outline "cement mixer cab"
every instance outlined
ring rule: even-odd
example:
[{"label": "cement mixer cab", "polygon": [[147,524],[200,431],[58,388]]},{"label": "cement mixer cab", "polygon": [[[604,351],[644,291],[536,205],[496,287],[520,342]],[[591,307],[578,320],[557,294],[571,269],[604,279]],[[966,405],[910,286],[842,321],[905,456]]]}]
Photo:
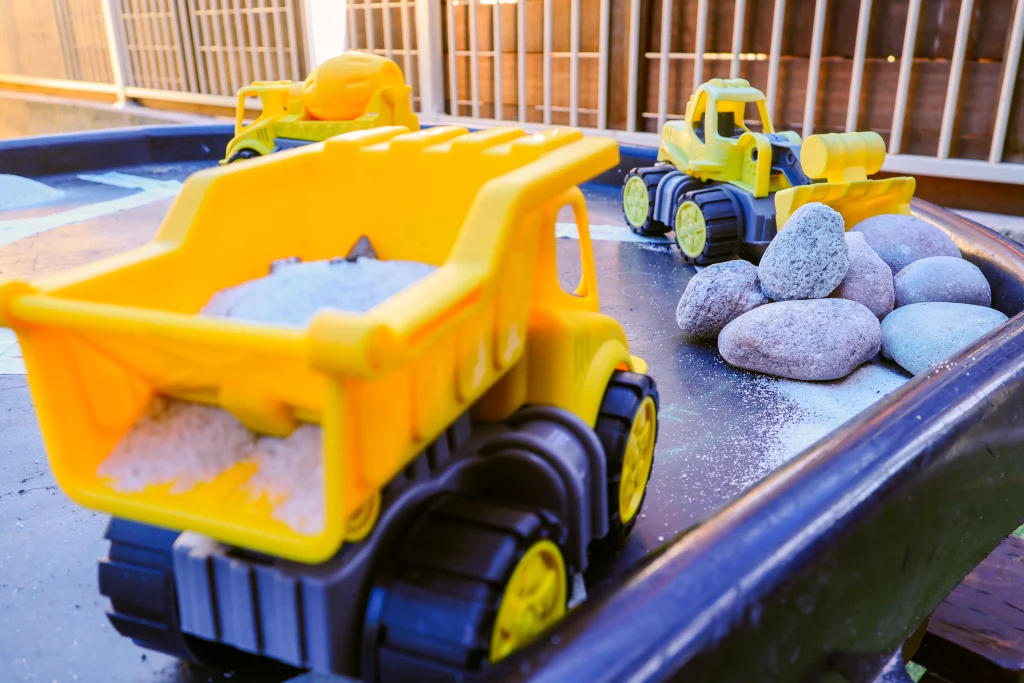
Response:
[{"label": "cement mixer cab", "polygon": [[[281,139],[317,142],[340,134],[382,126],[403,126],[411,130],[419,129],[419,122],[411,107],[411,88],[405,84],[403,74],[396,63],[386,58],[368,53],[351,51],[327,60],[316,68],[304,81],[258,81],[239,90],[237,96],[235,135],[229,143],[222,164],[265,155],[277,150]],[[256,120],[246,125],[244,121],[247,101],[251,98],[260,98],[263,110]]]},{"label": "cement mixer cab", "polygon": [[[803,142],[797,132],[775,132],[763,94],[743,79],[714,79],[700,86],[688,101],[684,120],[665,122],[656,166],[632,169],[626,176],[621,196],[626,222],[635,234],[652,237],[672,232],[685,260],[702,265],[742,256],[756,262],[792,212],[807,202],[823,202],[843,213],[848,229],[867,216],[883,213],[907,213],[914,190],[914,178],[866,179],[880,169],[886,153],[882,138],[874,132],[816,135]],[[762,132],[749,129],[755,120]]]}]

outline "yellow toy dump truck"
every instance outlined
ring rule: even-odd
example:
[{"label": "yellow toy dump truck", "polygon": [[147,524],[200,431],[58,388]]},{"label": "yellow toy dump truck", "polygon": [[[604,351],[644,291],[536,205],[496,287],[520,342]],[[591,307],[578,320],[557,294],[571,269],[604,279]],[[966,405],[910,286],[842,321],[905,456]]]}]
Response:
[{"label": "yellow toy dump truck", "polygon": [[[676,241],[686,261],[703,265],[740,256],[756,262],[792,212],[807,202],[824,202],[843,214],[848,228],[867,217],[881,213],[908,213],[916,184],[912,177],[870,180],[866,177],[880,170],[886,153],[882,137],[870,132],[810,136],[805,142],[794,132],[775,132],[763,94],[743,79],[714,79],[700,86],[689,99],[683,120],[665,122],[656,166],[632,169],[623,180],[622,203],[627,224],[638,235],[660,235],[674,230]],[[747,121],[757,121],[763,133],[749,130]]]},{"label": "yellow toy dump truck", "polygon": [[[317,67],[303,82],[283,81],[259,81],[239,90],[236,112],[235,135],[229,143],[222,164],[269,154],[275,150],[277,139],[282,138],[315,142],[352,131],[384,126],[403,126],[417,131],[420,123],[411,108],[410,87],[406,85],[400,68],[391,60],[374,54],[351,51],[327,60]],[[249,125],[244,125],[245,103],[248,97],[260,97],[263,112]]]},{"label": "yellow toy dump truck", "polygon": [[[15,329],[23,350],[34,401],[53,470],[62,489],[80,504],[111,514],[109,557],[100,564],[100,591],[111,599],[110,617],[117,630],[144,646],[216,666],[233,666],[245,653],[319,671],[361,676],[367,681],[463,680],[526,644],[565,614],[569,590],[594,553],[616,548],[639,517],[652,465],[657,430],[658,392],[641,359],[630,355],[622,326],[601,313],[584,197],[576,185],[617,164],[617,144],[564,129],[530,136],[509,127],[469,134],[464,128],[442,127],[411,133],[397,126],[342,135],[280,155],[199,172],[188,179],[153,242],[127,253],[37,282],[0,282],[0,323]],[[229,414],[256,434],[283,435],[315,424],[322,432],[322,478],[312,495],[325,511],[322,528],[298,531],[274,516],[274,502],[246,490],[258,465],[247,459],[189,486],[176,481],[125,492],[98,472],[156,396]],[[366,232],[379,260],[419,261],[437,269],[362,314],[321,309],[305,327],[291,327],[196,314],[214,294],[258,278],[286,258],[319,263],[348,251]],[[556,260],[555,219],[562,206],[571,206],[579,229],[582,277],[574,292],[562,290]],[[173,434],[182,458],[192,435]]]}]

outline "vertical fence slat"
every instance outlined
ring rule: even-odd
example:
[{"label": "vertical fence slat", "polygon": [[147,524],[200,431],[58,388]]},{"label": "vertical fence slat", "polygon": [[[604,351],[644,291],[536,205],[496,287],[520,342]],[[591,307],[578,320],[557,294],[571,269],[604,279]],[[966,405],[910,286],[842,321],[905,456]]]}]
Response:
[{"label": "vertical fence slat", "polygon": [[255,80],[252,76],[250,69],[250,60],[247,54],[247,46],[248,42],[245,37],[245,32],[243,28],[243,16],[242,0],[233,0],[232,10],[232,14],[235,32],[235,41],[237,44],[237,54],[240,67],[241,87],[243,87]]},{"label": "vertical fence slat", "polygon": [[270,50],[271,50],[268,13],[267,0],[259,0],[259,11],[260,39],[259,43],[262,56],[265,80],[275,80],[273,75]]},{"label": "vertical fence slat", "polygon": [[[285,65],[285,59],[283,41],[284,34],[280,16],[280,7],[277,0],[272,0],[273,14],[272,20],[274,29],[274,48],[276,60],[277,72],[277,80],[287,80]],[[369,7],[369,0],[366,0],[367,7]]]},{"label": "vertical fence slat", "polygon": [[704,77],[705,56],[707,39],[707,30],[708,0],[698,0],[695,42],[694,75],[693,89],[694,91],[703,83]]},{"label": "vertical fence slat", "polygon": [[385,54],[388,59],[393,59],[392,33],[391,18],[391,9],[389,0],[380,0],[381,4],[382,22],[382,26]]},{"label": "vertical fence slat", "polygon": [[493,6],[493,39],[492,43],[494,76],[493,84],[494,98],[494,118],[501,121],[504,117],[503,106],[503,57],[501,29],[501,2],[496,0]]},{"label": "vertical fence slat", "polygon": [[374,22],[373,11],[370,0],[363,0],[365,32],[366,46],[367,51],[374,52],[376,47],[375,40],[375,26]]},{"label": "vertical fence slat", "polygon": [[176,88],[187,93],[191,89],[189,76],[185,61],[186,57],[180,34],[178,30],[180,26],[179,9],[176,1],[167,2],[167,18],[165,24],[166,30],[169,37],[169,44],[173,49],[178,76]]},{"label": "vertical fence slat", "polygon": [[184,0],[176,0],[172,7],[174,15],[174,22],[172,29],[178,37],[185,66],[185,81],[183,85],[184,90],[191,91],[197,87],[197,70],[195,62],[195,53],[193,41],[194,35],[191,31],[187,19],[189,14]]},{"label": "vertical fence slat", "polygon": [[49,3],[53,22],[53,28],[56,32],[57,42],[61,54],[62,78],[69,80],[81,79],[76,56],[73,51],[74,42],[70,34],[71,30],[68,25],[66,8],[60,0],[53,0]]},{"label": "vertical fence slat", "polygon": [[471,57],[470,55],[471,99],[471,109],[473,118],[479,118],[479,110],[480,106],[479,97],[479,86],[477,24],[477,4],[478,0],[467,0],[469,4],[470,25],[469,29],[470,47]]},{"label": "vertical fence slat", "polygon": [[527,122],[526,97],[526,60],[525,17],[525,1],[517,2],[517,98],[518,118],[520,122]]},{"label": "vertical fence slat", "polygon": [[135,45],[142,68],[142,81],[145,88],[156,88],[155,65],[151,51],[145,47],[151,44],[142,19],[140,9],[140,0],[131,0],[131,13],[134,31]]},{"label": "vertical fence slat", "polygon": [[989,162],[996,163],[1002,160],[1006,134],[1013,102],[1015,83],[1017,79],[1022,45],[1024,41],[1024,0],[1017,0],[1011,32],[1010,41],[1004,66],[995,126],[989,157]]},{"label": "vertical fence slat", "polygon": [[358,49],[358,43],[356,37],[355,21],[356,17],[355,13],[355,9],[352,2],[346,2],[345,11],[346,9],[346,31],[347,43],[345,47],[346,50],[353,50]]},{"label": "vertical fence slat", "polygon": [[551,62],[552,40],[552,0],[543,0],[543,118],[543,123],[552,124],[552,73]]},{"label": "vertical fence slat", "polygon": [[638,78],[639,58],[640,17],[641,11],[640,0],[630,0],[630,15],[627,84],[627,113],[626,128],[628,132],[635,132],[637,120],[637,105],[639,82]]},{"label": "vertical fence slat", "polygon": [[571,0],[570,7],[570,81],[569,126],[579,126],[579,66],[580,58],[579,54],[580,42],[580,0]]},{"label": "vertical fence slat", "polygon": [[174,48],[171,38],[166,26],[166,15],[164,3],[156,0],[153,12],[153,22],[155,29],[154,33],[161,46],[160,53],[164,55],[166,67],[166,80],[163,88],[170,90],[175,89],[176,84],[180,82],[181,74],[180,70],[176,70],[179,63],[174,60],[177,52]]},{"label": "vertical fence slat", "polygon": [[456,117],[460,114],[459,96],[457,46],[456,42],[454,0],[447,0],[447,22],[448,44],[449,68],[449,83],[450,113]]},{"label": "vertical fence slat", "polygon": [[160,44],[159,23],[156,17],[156,9],[155,5],[158,0],[146,0],[146,14],[145,18],[149,33],[146,35],[152,38],[147,41],[151,49],[154,53],[159,75],[158,85],[156,87],[162,89],[168,89],[170,80],[170,72],[164,45]]},{"label": "vertical fence slat", "polygon": [[196,11],[196,0],[182,0],[187,3],[183,15],[183,23],[186,19],[189,23],[189,30],[183,29],[183,34],[189,42],[191,48],[189,52],[194,63],[196,78],[201,93],[211,93],[205,68],[205,62],[201,51],[202,39],[200,19]]},{"label": "vertical fence slat", "polygon": [[773,23],[770,47],[766,103],[769,114],[774,119],[776,112],[776,103],[779,75],[779,68],[781,53],[781,41],[784,28],[785,12],[786,5],[785,0],[776,0],[773,15]]},{"label": "vertical fence slat", "polygon": [[816,109],[818,82],[822,52],[824,28],[827,9],[827,0],[816,0],[811,50],[802,133],[803,138],[813,134]]},{"label": "vertical fence slat", "polygon": [[[407,83],[412,84],[414,77],[412,62],[411,22],[409,16],[408,0],[401,0],[400,5],[400,13],[402,44],[403,62],[403,71]],[[419,94],[421,107],[422,108],[423,97],[419,81],[417,78],[416,86],[413,90],[414,94]],[[421,2],[426,2],[429,0],[421,0]]]},{"label": "vertical fence slat", "polygon": [[126,84],[125,41],[123,32],[119,30],[121,26],[120,12],[117,11],[119,3],[114,0],[102,0],[101,8],[103,21],[107,39],[108,56],[112,80],[117,90],[118,103],[123,104],[126,100],[124,90]]},{"label": "vertical fence slat", "polygon": [[662,0],[662,14],[661,19],[659,75],[658,108],[657,130],[661,131],[667,119],[667,108],[669,84],[669,71],[671,66],[670,57],[672,18],[673,4],[672,0]]},{"label": "vertical fence slat", "polygon": [[213,29],[213,36],[215,45],[211,46],[215,51],[216,56],[220,90],[218,94],[223,95],[231,95],[234,91],[231,86],[232,73],[228,68],[227,63],[234,65],[234,58],[233,54],[226,55],[224,32],[222,28],[222,20],[218,15],[218,11],[214,8],[225,0],[209,0],[208,6],[210,19]]},{"label": "vertical fence slat", "polygon": [[973,10],[973,0],[962,0],[948,84],[940,132],[940,136],[937,155],[941,160],[949,157],[961,81]]},{"label": "vertical fence slat", "polygon": [[609,61],[608,57],[609,43],[609,24],[610,0],[601,0],[600,5],[599,31],[598,100],[597,127],[601,129],[607,128],[607,94]]},{"label": "vertical fence slat", "polygon": [[295,19],[296,5],[292,2],[289,4],[285,5],[285,17],[289,40],[289,58],[291,69],[291,80],[298,81],[303,81],[306,75],[301,72],[299,57],[299,42],[297,36],[296,23]]},{"label": "vertical fence slat", "polygon": [[851,79],[851,84],[849,92],[847,116],[845,130],[851,132],[857,130],[859,115],[859,108],[868,34],[870,29],[870,22],[872,6],[872,0],[861,0],[861,2],[855,46],[854,60]]},{"label": "vertical fence slat", "polygon": [[908,19],[905,30],[903,49],[900,59],[900,67],[894,111],[888,153],[894,155],[899,153],[902,139],[902,134],[909,91],[921,5],[921,0],[910,0],[908,11]]},{"label": "vertical fence slat", "polygon": [[[231,0],[217,0],[220,19],[217,23],[218,28],[223,31],[223,44],[227,59],[229,84],[228,92],[222,93],[226,95],[235,93],[240,88],[239,61],[236,57],[235,42],[232,32],[231,18],[232,12],[230,8]],[[218,43],[220,43],[220,36],[218,34]]]},{"label": "vertical fence slat", "polygon": [[246,45],[247,60],[252,70],[253,81],[259,81],[266,80],[261,67],[261,61],[257,53],[256,48],[259,44],[256,35],[256,28],[252,0],[245,0],[245,15],[248,34]]},{"label": "vertical fence slat", "polygon": [[746,11],[745,6],[745,0],[736,0],[735,5],[732,44],[732,55],[730,69],[730,78],[738,78],[740,74],[740,65],[745,16]]},{"label": "vertical fence slat", "polygon": [[[421,113],[434,119],[445,111],[444,78],[444,40],[441,32],[442,22],[442,0],[418,0],[414,7],[416,39],[418,88]],[[449,49],[455,49],[450,43]]]}]

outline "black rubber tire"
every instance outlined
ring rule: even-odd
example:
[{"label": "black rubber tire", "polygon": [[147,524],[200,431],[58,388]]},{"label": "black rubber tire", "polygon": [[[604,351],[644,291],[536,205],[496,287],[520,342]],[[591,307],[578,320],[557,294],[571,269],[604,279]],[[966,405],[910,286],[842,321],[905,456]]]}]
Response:
[{"label": "black rubber tire", "polygon": [[[600,555],[604,555],[619,549],[634,527],[640,515],[646,495],[646,488],[637,513],[626,524],[621,521],[618,504],[620,481],[626,447],[634,419],[644,399],[649,396],[653,398],[656,416],[661,405],[656,382],[648,375],[616,370],[609,381],[600,407],[595,430],[605,450],[607,472],[606,476],[609,523],[609,532],[607,536],[591,543],[590,550]],[[654,441],[657,442],[657,422]]]},{"label": "black rubber tire", "polygon": [[706,265],[734,258],[742,242],[743,232],[743,219],[738,202],[724,188],[712,186],[683,194],[678,197],[673,208],[673,216],[675,216],[681,204],[686,201],[694,201],[704,216],[707,232],[706,242],[702,253],[695,258],[679,252],[685,261],[699,265]]},{"label": "black rubber tire", "polygon": [[421,515],[399,549],[394,566],[383,570],[371,589],[364,632],[362,672],[365,683],[402,683],[409,681],[448,683],[476,680],[487,669],[492,629],[507,580],[527,549],[539,540],[550,539],[562,548],[566,534],[565,527],[546,513],[483,502],[446,494]]},{"label": "black rubber tire", "polygon": [[[635,168],[629,171],[625,177],[620,192],[620,205],[623,210],[623,218],[633,233],[642,236],[660,236],[670,231],[671,227],[652,218],[654,211],[657,187],[663,177],[675,169],[669,164],[651,167]],[[647,220],[642,227],[633,226],[626,217],[624,204],[625,194],[625,187],[633,176],[640,176],[647,187],[649,200],[649,208]]]},{"label": "black rubber tire", "polygon": [[252,148],[243,148],[230,156],[227,162],[228,164],[243,160],[264,156]]},{"label": "black rubber tire", "polygon": [[181,631],[178,614],[176,588],[173,573],[172,546],[179,533],[122,519],[114,518],[109,524],[105,536],[111,543],[107,557],[99,561],[99,592],[112,602],[107,616],[117,631],[141,647],[163,653],[193,664],[217,671],[255,671],[279,673],[283,675],[296,674],[297,670],[279,662],[240,651],[229,646],[191,637]]}]

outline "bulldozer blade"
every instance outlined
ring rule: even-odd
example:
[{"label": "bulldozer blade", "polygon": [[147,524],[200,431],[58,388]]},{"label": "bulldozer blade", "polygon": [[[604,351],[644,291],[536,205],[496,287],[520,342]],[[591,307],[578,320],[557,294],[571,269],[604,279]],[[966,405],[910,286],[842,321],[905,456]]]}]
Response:
[{"label": "bulldozer blade", "polygon": [[896,177],[879,180],[861,180],[839,183],[820,182],[781,190],[775,194],[777,229],[781,229],[796,210],[805,204],[819,202],[828,205],[843,216],[847,231],[863,220],[879,214],[909,214],[916,183],[914,177]]}]

